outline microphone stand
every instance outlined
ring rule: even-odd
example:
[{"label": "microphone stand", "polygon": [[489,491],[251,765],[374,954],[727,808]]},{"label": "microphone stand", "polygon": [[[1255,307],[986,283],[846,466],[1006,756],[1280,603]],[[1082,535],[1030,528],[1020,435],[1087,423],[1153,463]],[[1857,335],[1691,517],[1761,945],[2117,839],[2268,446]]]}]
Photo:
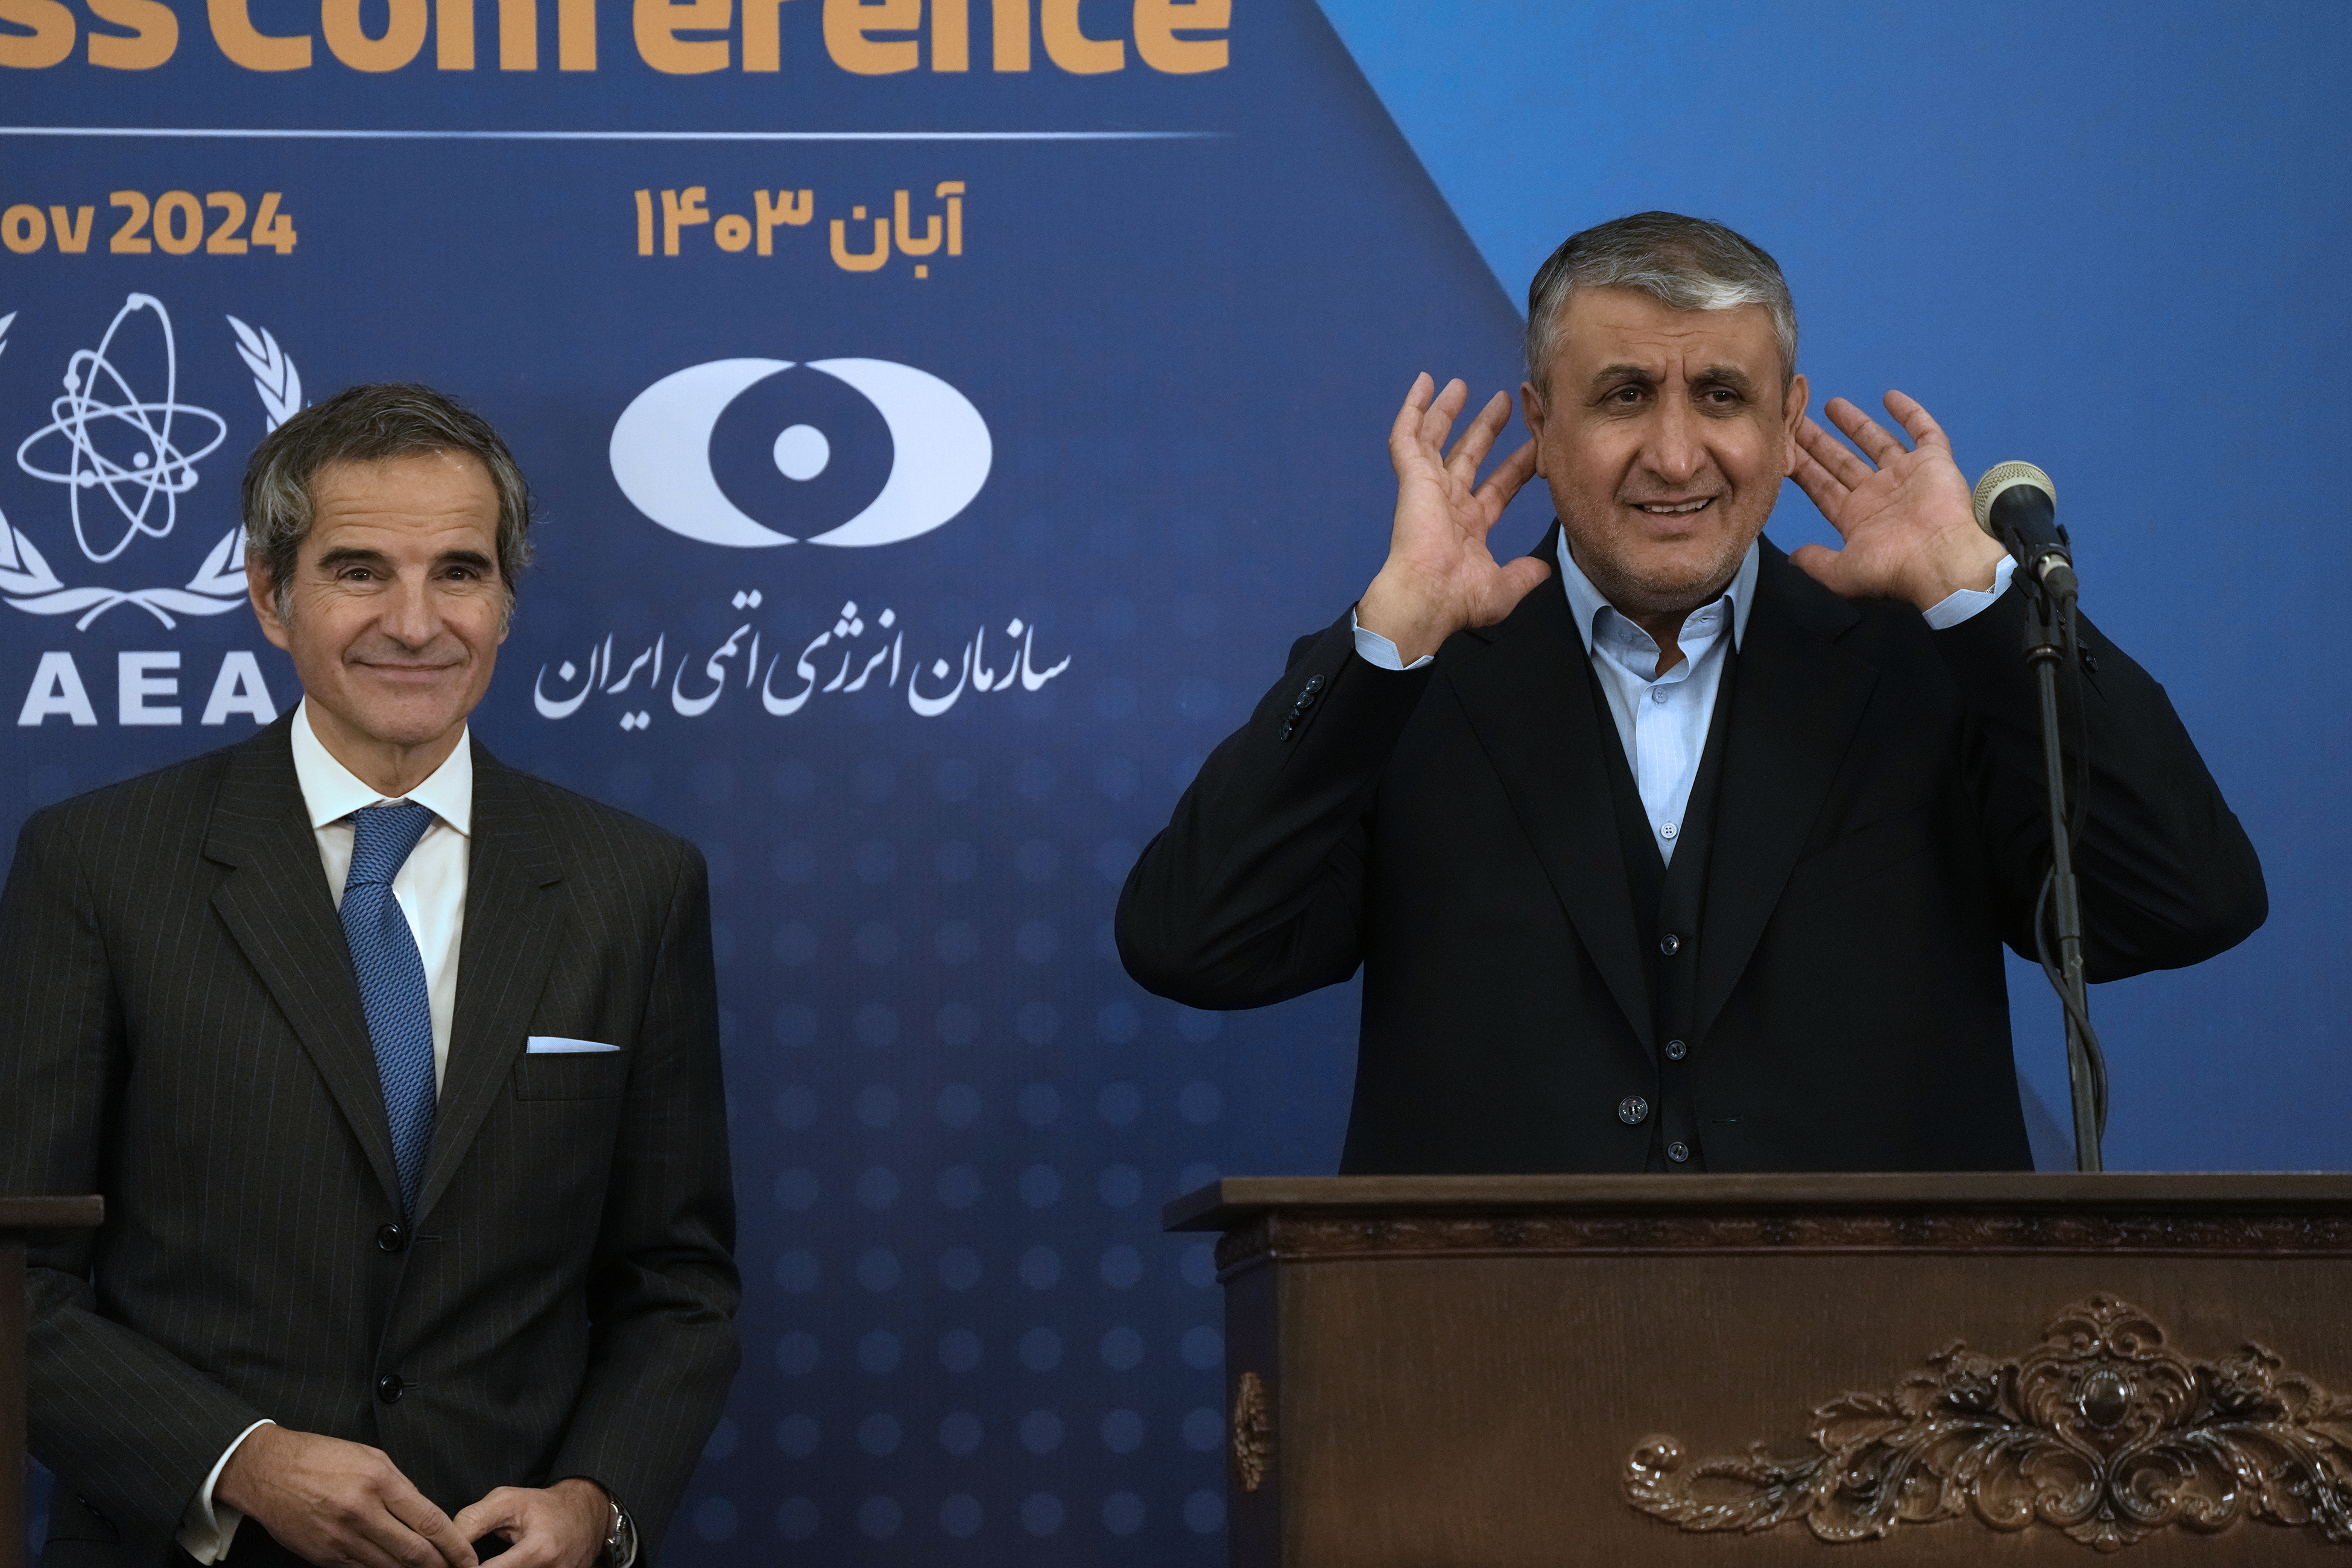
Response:
[{"label": "microphone stand", "polygon": [[2019,573],[2028,588],[2028,612],[2024,635],[2024,658],[2036,672],[2053,860],[2050,894],[2059,961],[2053,978],[2063,1004],[2077,1169],[2084,1173],[2103,1170],[2100,1143],[2104,1116],[2088,1017],[2082,952],[2083,933],[2077,879],[2073,864],[2056,676],[2065,656],[2064,625],[2074,613],[2074,574],[2063,563],[2051,570],[2047,583],[2025,568]]}]

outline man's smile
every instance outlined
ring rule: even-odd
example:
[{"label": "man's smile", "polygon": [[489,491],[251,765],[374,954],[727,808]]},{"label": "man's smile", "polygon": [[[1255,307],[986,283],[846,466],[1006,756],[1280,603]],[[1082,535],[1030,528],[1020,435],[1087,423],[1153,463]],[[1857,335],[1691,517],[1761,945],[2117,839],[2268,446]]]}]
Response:
[{"label": "man's smile", "polygon": [[1709,496],[1695,500],[1680,501],[1638,501],[1631,503],[1638,510],[1653,515],[1664,516],[1693,514],[1701,511],[1712,504],[1717,498]]}]

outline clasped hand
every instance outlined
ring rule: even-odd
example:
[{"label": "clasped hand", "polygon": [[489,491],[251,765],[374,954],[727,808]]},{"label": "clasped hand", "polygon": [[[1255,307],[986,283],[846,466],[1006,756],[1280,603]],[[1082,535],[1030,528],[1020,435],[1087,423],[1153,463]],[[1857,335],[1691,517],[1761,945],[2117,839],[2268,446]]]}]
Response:
[{"label": "clasped hand", "polygon": [[499,1559],[503,1568],[588,1568],[603,1544],[610,1515],[607,1497],[594,1482],[572,1477],[546,1489],[499,1488],[451,1518],[421,1493],[383,1451],[368,1446],[273,1426],[259,1426],[235,1450],[215,1488],[215,1498],[240,1510],[291,1552],[321,1568],[478,1568],[472,1542],[494,1534],[509,1543]]}]

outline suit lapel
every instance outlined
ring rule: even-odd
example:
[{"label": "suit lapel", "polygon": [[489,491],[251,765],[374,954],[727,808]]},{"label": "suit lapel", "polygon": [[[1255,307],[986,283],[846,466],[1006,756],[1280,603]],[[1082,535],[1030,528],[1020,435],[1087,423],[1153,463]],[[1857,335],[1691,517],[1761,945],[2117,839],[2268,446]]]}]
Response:
[{"label": "suit lapel", "polygon": [[1558,524],[1536,553],[1553,566],[1554,576],[1530,593],[1498,627],[1466,634],[1442,657],[1436,668],[1456,694],[1558,898],[1616,1002],[1646,1049],[1652,1039],[1649,986],[1632,913],[1631,890],[1619,841],[1603,745],[1622,748],[1612,720],[1595,710],[1582,643],[1558,577]]},{"label": "suit lapel", "polygon": [[555,913],[563,865],[544,824],[520,788],[520,777],[476,744],[471,845],[451,1039],[432,1147],[417,1204],[420,1221],[446,1188],[521,1054],[531,1019],[563,932]]},{"label": "suit lapel", "polygon": [[289,715],[232,752],[208,821],[205,858],[236,869],[214,892],[213,905],[310,1057],[395,1209],[400,1191],[375,1058],[341,927],[334,909],[291,755]]},{"label": "suit lapel", "polygon": [[1878,675],[1876,666],[1833,645],[1860,612],[1788,563],[1784,554],[1767,541],[1763,543],[1755,598],[1741,647],[1714,828],[1695,1000],[1694,1037],[1703,1037],[1751,956],[1852,743]]}]

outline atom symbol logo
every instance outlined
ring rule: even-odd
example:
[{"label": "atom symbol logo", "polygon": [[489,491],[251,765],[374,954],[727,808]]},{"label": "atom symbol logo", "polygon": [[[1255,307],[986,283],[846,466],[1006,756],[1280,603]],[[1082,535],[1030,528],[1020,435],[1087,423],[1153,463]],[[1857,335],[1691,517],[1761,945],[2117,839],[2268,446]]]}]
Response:
[{"label": "atom symbol logo", "polygon": [[[96,348],[72,353],[63,380],[66,395],[50,402],[50,421],[19,444],[17,464],[29,476],[67,487],[76,541],[90,563],[111,563],[141,537],[168,537],[177,521],[177,500],[197,484],[196,465],[226,440],[226,422],[215,412],[179,401],[176,345],[168,311],[156,297],[129,294]],[[51,567],[31,538],[0,516],[0,598],[15,609],[43,616],[77,615],[82,631],[114,606],[134,604],[171,628],[176,616],[218,616],[246,604],[242,527],[232,524],[184,584],[132,589],[67,584]],[[266,429],[274,429],[304,405],[299,371],[271,333],[230,316],[226,318],[263,409]],[[164,383],[160,400],[137,394],[112,358],[126,325],[152,311],[163,351]],[[95,498],[101,489],[116,510],[122,532],[93,543],[92,530],[107,517]],[[0,353],[16,315],[0,315]]]},{"label": "atom symbol logo", "polygon": [[[176,345],[168,311],[153,296],[133,292],[126,299],[96,349],[73,353],[62,382],[67,395],[51,402],[51,423],[32,434],[17,448],[18,466],[29,476],[68,486],[75,537],[86,557],[94,563],[111,563],[139,536],[168,537],[177,519],[177,499],[199,482],[195,464],[225,441],[227,423],[213,411],[178,402]],[[162,400],[142,400],[110,358],[117,337],[135,313],[152,310],[160,331],[166,369]],[[126,526],[110,549],[92,544],[84,495],[102,487]],[[209,438],[192,451],[174,443],[174,424],[210,425]],[[36,448],[62,442],[66,448],[63,469],[42,467],[33,459]],[[128,450],[128,463],[110,454]],[[150,519],[160,509],[161,521]]]}]

